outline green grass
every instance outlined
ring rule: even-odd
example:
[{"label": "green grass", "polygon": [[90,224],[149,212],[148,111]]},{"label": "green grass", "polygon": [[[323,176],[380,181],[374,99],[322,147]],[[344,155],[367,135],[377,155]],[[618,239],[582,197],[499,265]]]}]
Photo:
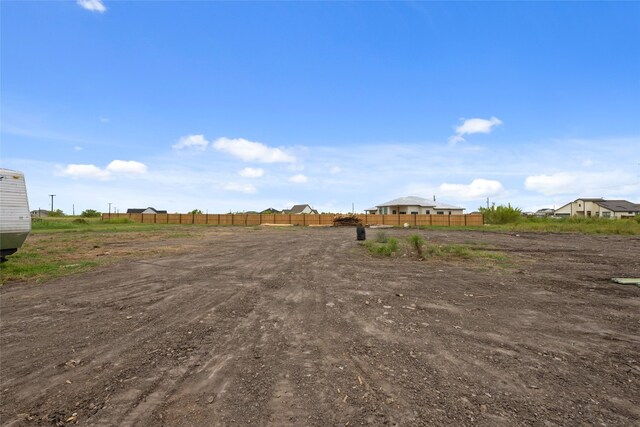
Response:
[{"label": "green grass", "polygon": [[10,281],[32,279],[38,280],[44,278],[50,279],[87,270],[92,267],[96,266],[100,263],[93,261],[81,260],[67,261],[58,259],[58,254],[62,252],[69,253],[69,248],[63,248],[59,251],[55,250],[37,251],[32,248],[23,248],[16,253],[10,256],[7,262],[0,264],[0,270],[2,274],[2,280],[0,284],[6,281]]},{"label": "green grass", "polygon": [[[34,219],[32,222],[32,233],[39,234],[77,232],[108,232],[112,233],[121,232],[149,232],[163,230],[169,230],[173,228],[190,227],[202,227],[206,225],[163,224],[143,223],[137,223],[125,218],[106,220],[102,220],[98,218],[63,217],[59,218]],[[79,219],[83,221],[76,221]]]},{"label": "green grass", "polygon": [[484,266],[488,266],[511,267],[511,259],[505,254],[501,252],[492,250],[485,244],[477,244],[473,242],[468,242],[465,244],[437,244],[428,242],[419,234],[409,236],[403,244],[393,237],[386,238],[386,243],[380,243],[378,239],[371,241],[367,241],[363,244],[373,256],[415,256],[418,260],[439,259],[453,261],[468,260]]},{"label": "green grass", "polygon": [[[538,218],[522,217],[515,222],[503,224],[489,224],[482,226],[450,227],[444,227],[449,230],[515,232],[563,233],[599,234],[610,235],[640,235],[640,218],[628,219],[580,218],[575,217],[569,218]],[[417,227],[423,229],[443,229],[443,227],[429,226]]]},{"label": "green grass", "polygon": [[399,251],[399,244],[397,239],[391,237],[386,239],[386,243],[380,243],[373,241],[366,241],[364,245],[368,249],[371,254],[382,256],[391,256]]}]

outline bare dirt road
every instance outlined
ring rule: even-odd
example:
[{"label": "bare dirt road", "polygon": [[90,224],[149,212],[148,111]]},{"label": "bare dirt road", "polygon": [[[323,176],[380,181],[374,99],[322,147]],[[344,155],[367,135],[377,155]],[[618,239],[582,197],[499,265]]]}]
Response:
[{"label": "bare dirt road", "polygon": [[[298,227],[286,230],[210,228],[182,242],[188,250],[169,257],[129,260],[90,272],[38,284],[10,283],[0,288],[1,357],[0,412],[1,425],[193,426],[216,425],[510,425],[640,425],[640,287],[612,284],[609,278],[640,275],[640,241],[637,237],[487,233],[449,230],[418,232],[432,243],[476,243],[509,255],[509,266],[490,266],[480,261],[372,257],[355,240],[355,229],[313,229]],[[416,231],[392,230],[387,233],[403,239]]]}]

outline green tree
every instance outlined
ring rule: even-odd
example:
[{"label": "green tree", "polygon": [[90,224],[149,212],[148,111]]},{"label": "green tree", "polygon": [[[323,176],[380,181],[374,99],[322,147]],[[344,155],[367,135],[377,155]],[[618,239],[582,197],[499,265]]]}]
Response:
[{"label": "green tree", "polygon": [[192,214],[201,214],[203,213],[202,210],[198,209],[195,209],[187,213]]},{"label": "green tree", "polygon": [[56,209],[55,211],[51,212],[48,213],[49,217],[61,217],[65,216],[64,212],[60,209]]},{"label": "green tree", "polygon": [[83,211],[82,212],[80,216],[83,217],[87,218],[96,217],[100,217],[101,215],[101,213],[96,210],[91,209],[87,209]]}]

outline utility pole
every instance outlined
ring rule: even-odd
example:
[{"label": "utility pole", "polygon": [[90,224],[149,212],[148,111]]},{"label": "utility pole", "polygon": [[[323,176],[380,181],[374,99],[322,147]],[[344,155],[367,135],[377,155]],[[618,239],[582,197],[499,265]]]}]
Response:
[{"label": "utility pole", "polygon": [[72,216],[75,216],[75,204],[72,204]]},{"label": "utility pole", "polygon": [[112,202],[108,202],[108,207],[109,217],[110,219],[111,209]]},{"label": "utility pole", "polygon": [[355,211],[354,202],[352,202],[352,215]]},{"label": "utility pole", "polygon": [[52,197],[51,198],[51,211],[53,214],[54,206],[54,197],[57,195],[53,194],[52,194],[48,196]]},{"label": "utility pole", "polygon": [[489,198],[488,196],[486,201],[487,207],[488,210],[489,208]]}]

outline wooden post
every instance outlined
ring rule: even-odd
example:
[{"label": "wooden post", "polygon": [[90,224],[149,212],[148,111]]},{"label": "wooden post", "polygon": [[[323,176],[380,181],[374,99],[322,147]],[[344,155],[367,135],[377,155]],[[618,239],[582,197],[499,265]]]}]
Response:
[{"label": "wooden post", "polygon": [[464,224],[466,228],[467,225],[467,215],[464,215]]}]

